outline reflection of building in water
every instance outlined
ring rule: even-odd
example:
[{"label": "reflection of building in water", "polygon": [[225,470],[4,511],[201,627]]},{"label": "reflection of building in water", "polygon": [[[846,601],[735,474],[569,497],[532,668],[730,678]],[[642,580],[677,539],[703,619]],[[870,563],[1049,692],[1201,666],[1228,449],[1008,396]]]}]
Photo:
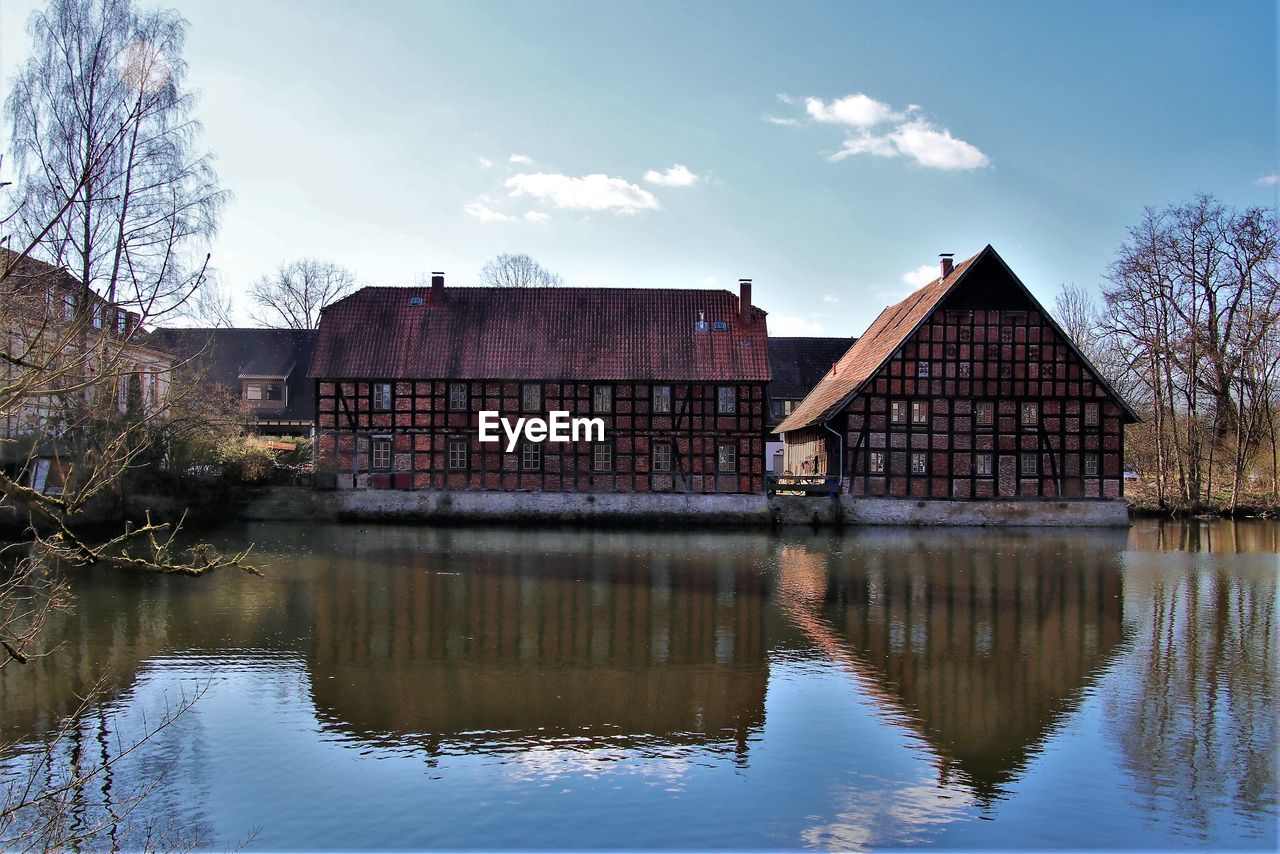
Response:
[{"label": "reflection of building in water", "polygon": [[467,750],[524,748],[573,740],[576,747],[633,745],[648,735],[665,744],[727,742],[745,751],[748,732],[763,725],[767,664],[764,618],[767,591],[759,567],[768,544],[763,538],[684,538],[668,549],[652,534],[580,534],[576,536],[432,532],[419,538],[417,548],[399,550],[401,561],[364,566],[362,552],[308,581],[315,623],[308,655],[316,705],[323,717],[363,738],[411,739],[435,752],[460,742]]},{"label": "reflection of building in water", "polygon": [[[1076,535],[903,531],[867,532],[846,538],[842,555],[827,548],[784,545],[779,562],[779,604],[792,623],[879,702],[882,709],[907,724],[937,753],[942,781],[968,783],[982,800],[990,798],[1017,775],[1061,716],[1078,702],[1080,693],[1122,640],[1120,554],[1125,533],[1100,532],[1084,540]],[[973,536],[983,537],[983,548],[974,548]]]}]

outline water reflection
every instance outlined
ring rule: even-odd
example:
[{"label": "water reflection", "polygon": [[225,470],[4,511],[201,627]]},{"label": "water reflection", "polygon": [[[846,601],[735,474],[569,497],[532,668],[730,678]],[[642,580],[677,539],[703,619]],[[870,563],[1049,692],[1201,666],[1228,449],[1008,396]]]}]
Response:
[{"label": "water reflection", "polygon": [[468,532],[421,533],[403,529],[377,529],[364,541],[337,548],[331,564],[308,578],[308,608],[315,617],[306,652],[316,703],[327,723],[373,740],[410,739],[434,754],[445,751],[530,749],[551,744],[577,749],[728,740],[745,753],[749,732],[762,724],[768,672],[764,628],[766,585],[762,568],[767,540],[720,535],[698,541],[625,534],[543,535],[493,531],[480,538]]},{"label": "water reflection", "polygon": [[783,547],[779,560],[779,607],[800,631],[849,674],[860,692],[873,696],[886,716],[915,730],[936,754],[939,786],[957,783],[971,789],[981,802],[987,802],[1017,775],[1057,721],[1077,705],[1081,692],[1113,654],[1123,638],[1119,555],[1125,544],[1124,533],[1101,531],[1087,538],[1040,533],[1031,534],[918,531],[862,531],[834,543]]},{"label": "water reflection", "polygon": [[[1207,841],[1232,812],[1261,830],[1260,817],[1270,814],[1274,828],[1276,789],[1276,673],[1277,563],[1268,567],[1232,555],[1189,566],[1161,554],[1133,552],[1126,556],[1125,618],[1133,633],[1132,653],[1127,657],[1127,678],[1106,698],[1108,730],[1120,749],[1120,760],[1131,775],[1137,793],[1148,810],[1169,816],[1191,834]],[[1233,551],[1239,539],[1217,536],[1216,543]]]},{"label": "water reflection", "polygon": [[188,716],[78,797],[82,823],[100,821],[167,766],[170,780],[135,818],[175,819],[215,848],[233,845],[260,825],[262,846],[586,847],[877,847],[927,843],[963,848],[1040,846],[1065,837],[1088,845],[1268,844],[1275,834],[1276,559],[1278,526],[1145,526],[1129,532],[860,530],[831,535],[467,530],[341,526],[258,526],[226,532],[227,546],[253,540],[270,565],[266,580],[226,574],[198,581],[86,573],[75,580],[79,607],[59,628],[66,645],[34,667],[0,670],[0,732],[36,751],[99,671],[111,671],[110,695],[73,723],[62,763],[100,762],[181,691],[205,684],[209,690]]}]

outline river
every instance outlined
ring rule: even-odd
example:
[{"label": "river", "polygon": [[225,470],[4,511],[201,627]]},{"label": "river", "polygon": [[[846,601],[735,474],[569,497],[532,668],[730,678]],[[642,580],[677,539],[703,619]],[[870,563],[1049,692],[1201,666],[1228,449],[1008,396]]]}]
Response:
[{"label": "river", "polygon": [[[270,849],[467,848],[1070,848],[1274,847],[1277,834],[1277,577],[1280,570],[1280,523],[1141,523],[1126,531],[856,529],[840,533],[672,533],[254,524],[214,532],[224,548],[252,543],[266,578],[228,572],[197,579],[76,571],[76,608],[52,628],[64,644],[45,659],[0,672],[0,777],[18,781],[51,741],[54,760],[45,781],[120,755],[168,713],[191,706],[109,769],[68,793],[69,825],[106,828],[93,845]],[[106,673],[107,691],[53,734],[97,676]]]}]

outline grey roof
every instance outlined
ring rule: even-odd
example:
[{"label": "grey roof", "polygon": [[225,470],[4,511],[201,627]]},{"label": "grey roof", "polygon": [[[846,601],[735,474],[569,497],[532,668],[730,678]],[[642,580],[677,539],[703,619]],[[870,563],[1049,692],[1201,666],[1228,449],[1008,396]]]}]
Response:
[{"label": "grey roof", "polygon": [[849,337],[780,337],[770,336],[768,340],[769,362],[772,379],[766,388],[769,399],[803,399],[857,339]]},{"label": "grey roof", "polygon": [[152,340],[179,358],[190,361],[191,367],[200,372],[203,383],[239,388],[241,377],[284,377],[287,389],[287,407],[262,416],[270,420],[313,420],[315,407],[314,382],[307,375],[316,338],[315,330],[241,328],[221,329],[199,328],[155,329]]}]

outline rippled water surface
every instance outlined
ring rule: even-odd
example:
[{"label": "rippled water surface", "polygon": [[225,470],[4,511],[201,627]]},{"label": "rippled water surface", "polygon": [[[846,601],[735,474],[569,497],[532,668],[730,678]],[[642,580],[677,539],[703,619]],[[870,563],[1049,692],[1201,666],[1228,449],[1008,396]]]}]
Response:
[{"label": "rippled water surface", "polygon": [[196,843],[220,851],[248,841],[248,848],[783,848],[1274,847],[1276,842],[1277,588],[1280,524],[1137,525],[1130,531],[939,531],[862,529],[841,534],[621,533],[391,527],[254,525],[215,534],[225,546],[254,543],[267,578],[227,573],[195,580],[86,572],[74,576],[77,609],[55,629],[66,644],[41,662],[0,672],[0,740],[15,742],[0,770],[17,780],[100,673],[109,673],[107,696],[75,714],[55,747],[54,774],[112,758],[193,695],[192,707],[103,774],[69,793],[72,824],[111,828],[96,844]]}]

